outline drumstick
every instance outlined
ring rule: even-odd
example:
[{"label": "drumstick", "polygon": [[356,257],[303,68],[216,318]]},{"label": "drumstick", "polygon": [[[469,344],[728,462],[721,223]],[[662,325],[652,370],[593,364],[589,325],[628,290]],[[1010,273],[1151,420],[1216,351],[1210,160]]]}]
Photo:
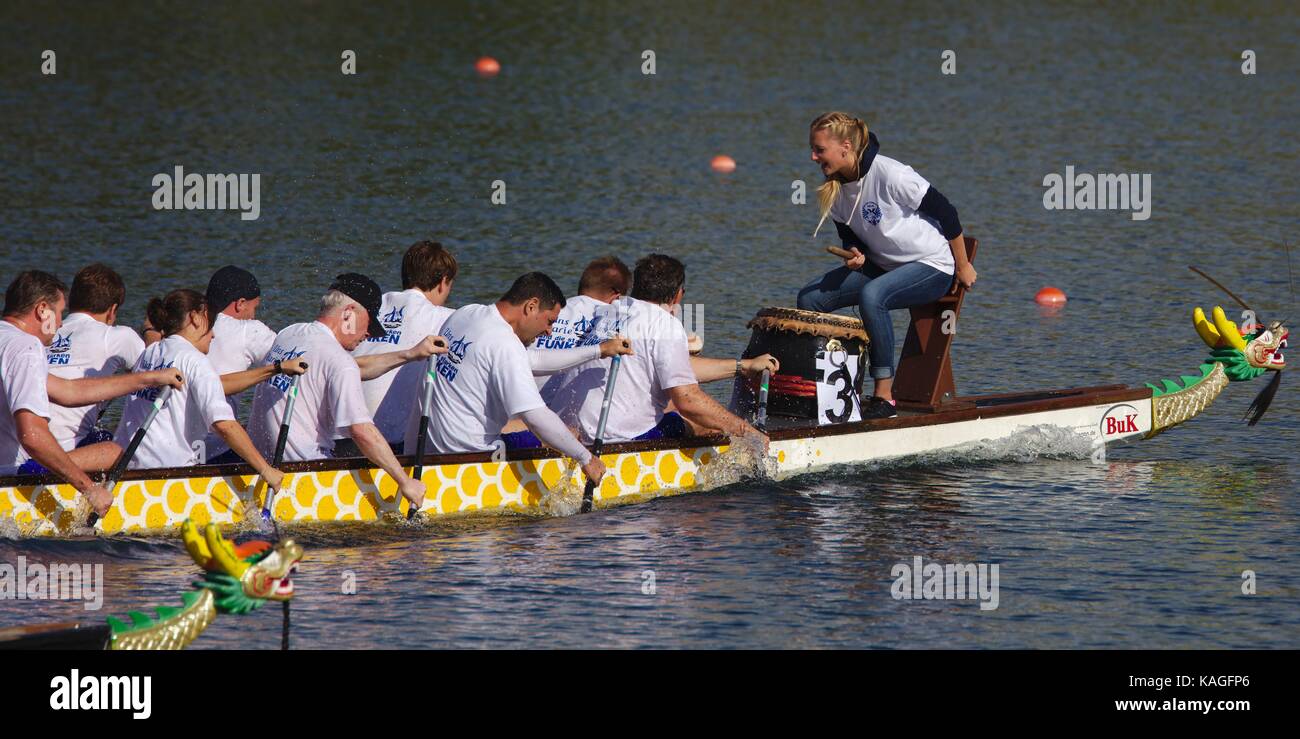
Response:
[{"label": "drumstick", "polygon": [[838,257],[845,259],[853,259],[856,255],[850,251],[834,246],[827,246],[826,251]]}]

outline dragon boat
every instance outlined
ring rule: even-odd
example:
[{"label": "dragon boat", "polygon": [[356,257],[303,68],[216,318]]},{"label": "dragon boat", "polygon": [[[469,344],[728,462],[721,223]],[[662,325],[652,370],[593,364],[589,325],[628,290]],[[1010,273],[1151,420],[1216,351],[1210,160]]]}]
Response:
[{"label": "dragon boat", "polygon": [[[1289,332],[1281,323],[1237,325],[1217,306],[1208,318],[1199,307],[1193,312],[1193,327],[1211,351],[1197,373],[1137,386],[1118,385],[965,396],[956,393],[949,356],[953,332],[947,327],[960,310],[964,290],[914,310],[893,390],[900,406],[897,418],[861,421],[853,407],[860,396],[868,337],[857,319],[785,308],[763,309],[749,325],[753,332],[745,357],[771,351],[780,361],[783,373],[771,378],[767,428],[771,442],[765,458],[720,436],[607,444],[601,455],[609,471],[593,495],[598,508],[705,489],[736,479],[747,470],[781,479],[844,465],[906,458],[1008,438],[1036,429],[1059,428],[1090,440],[1094,450],[1114,442],[1155,436],[1200,414],[1232,383],[1249,381],[1271,372],[1275,376],[1250,407],[1257,422],[1277,389]],[[231,527],[256,525],[264,500],[251,467],[238,464],[131,471],[117,484],[112,509],[88,529],[89,509],[72,487],[52,477],[0,477],[0,536],[152,535],[173,532],[187,521]],[[541,515],[575,512],[583,485],[577,466],[547,448],[506,453],[456,454],[425,457],[422,478],[429,490],[419,512],[428,517],[514,514]],[[276,522],[360,522],[402,519],[408,507],[392,480],[362,457],[285,464],[284,490],[274,497],[272,515]],[[733,392],[732,409],[752,416],[756,388],[738,383]]]}]

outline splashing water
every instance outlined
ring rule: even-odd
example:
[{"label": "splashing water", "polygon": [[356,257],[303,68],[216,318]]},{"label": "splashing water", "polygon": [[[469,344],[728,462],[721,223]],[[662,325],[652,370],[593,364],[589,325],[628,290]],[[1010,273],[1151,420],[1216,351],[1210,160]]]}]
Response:
[{"label": "splashing water", "polygon": [[[577,472],[570,461],[570,466],[566,466],[565,470],[556,486],[543,492],[539,505],[543,516],[563,517],[575,514],[580,511],[586,482],[585,477]],[[614,473],[610,471],[606,475]]]}]

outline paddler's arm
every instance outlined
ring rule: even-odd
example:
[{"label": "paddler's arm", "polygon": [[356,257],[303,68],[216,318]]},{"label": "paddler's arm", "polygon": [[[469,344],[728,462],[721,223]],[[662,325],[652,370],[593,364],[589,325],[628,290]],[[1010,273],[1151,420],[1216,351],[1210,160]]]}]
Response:
[{"label": "paddler's arm", "polygon": [[764,354],[753,358],[737,360],[712,358],[693,356],[690,359],[691,366],[698,382],[702,383],[731,378],[738,374],[737,367],[739,362],[739,372],[756,378],[766,369],[773,373],[779,370],[779,361],[770,354]]},{"label": "paddler's arm", "polygon": [[447,342],[442,336],[429,335],[409,349],[365,356],[355,357],[361,373],[361,379],[365,381],[377,378],[394,369],[410,362],[422,360],[436,354],[447,353]]},{"label": "paddler's arm", "polygon": [[697,426],[709,429],[715,429],[736,439],[747,437],[760,440],[766,454],[768,447],[768,437],[760,431],[733,414],[702,390],[698,384],[692,384],[673,387],[668,389],[668,394],[674,406],[682,417]]},{"label": "paddler's arm", "polygon": [[544,405],[524,412],[518,416],[530,431],[544,444],[577,461],[589,479],[598,482],[606,472],[603,462],[584,447],[565,425],[560,417]]},{"label": "paddler's arm", "polygon": [[410,477],[400,465],[386,439],[373,423],[360,423],[348,426],[351,437],[365,457],[382,469],[396,482],[402,495],[414,506],[419,507],[423,502],[427,488],[423,482]]},{"label": "paddler's arm", "polygon": [[259,452],[244,429],[236,420],[222,420],[213,423],[213,429],[237,455],[251,465],[267,484],[271,488],[278,493],[284,476],[283,472],[271,466]]},{"label": "paddler's arm", "polygon": [[621,336],[616,336],[597,345],[560,349],[541,349],[531,346],[527,352],[533,376],[548,376],[599,358],[606,358],[619,355],[632,355],[633,351],[629,340]]},{"label": "paddler's arm", "polygon": [[111,493],[101,485],[95,483],[77,465],[60,446],[49,430],[48,419],[26,409],[21,409],[13,415],[19,441],[31,458],[72,485],[76,490],[87,496],[98,515],[104,516],[111,505],[112,498]]},{"label": "paddler's arm", "polygon": [[301,359],[292,359],[242,371],[221,375],[223,394],[228,395],[234,395],[238,394],[262,381],[268,380],[276,374],[283,374],[292,376],[304,374],[308,365]]},{"label": "paddler's arm", "polygon": [[183,386],[184,378],[181,372],[172,367],[158,370],[120,374],[94,378],[67,379],[49,375],[47,379],[47,392],[50,400],[61,406],[76,407],[102,402],[150,387],[165,385],[179,389]]}]

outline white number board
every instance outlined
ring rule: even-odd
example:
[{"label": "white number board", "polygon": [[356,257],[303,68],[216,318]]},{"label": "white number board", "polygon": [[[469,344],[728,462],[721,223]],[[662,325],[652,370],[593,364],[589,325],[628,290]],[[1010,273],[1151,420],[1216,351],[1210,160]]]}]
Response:
[{"label": "white number board", "polygon": [[816,358],[819,379],[817,383],[818,421],[819,425],[860,421],[860,400],[856,393],[859,356],[839,351],[821,351],[817,353]]}]

